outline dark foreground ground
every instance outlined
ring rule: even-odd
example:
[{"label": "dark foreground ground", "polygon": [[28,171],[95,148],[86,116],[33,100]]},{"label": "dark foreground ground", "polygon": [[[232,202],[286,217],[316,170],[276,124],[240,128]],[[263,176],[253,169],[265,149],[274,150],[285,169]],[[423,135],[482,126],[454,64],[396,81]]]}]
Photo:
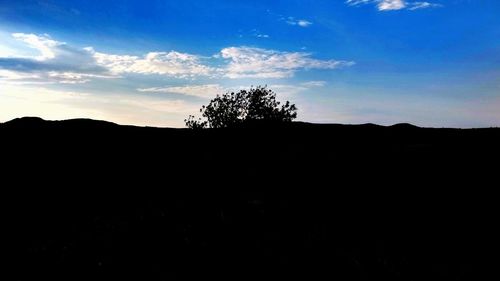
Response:
[{"label": "dark foreground ground", "polygon": [[8,260],[3,280],[327,280],[498,280],[497,246],[498,242],[498,181],[500,154],[500,129],[455,130],[449,129],[424,129],[406,125],[383,127],[372,125],[349,126],[296,123],[279,127],[259,125],[243,129],[199,131],[128,127],[88,120],[49,122],[37,119],[22,119],[0,124],[2,207],[3,256]]}]

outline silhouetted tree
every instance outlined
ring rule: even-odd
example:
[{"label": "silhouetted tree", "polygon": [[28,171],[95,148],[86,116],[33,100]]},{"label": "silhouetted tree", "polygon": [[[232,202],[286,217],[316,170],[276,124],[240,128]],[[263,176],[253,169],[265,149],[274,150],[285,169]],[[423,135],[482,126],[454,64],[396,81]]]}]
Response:
[{"label": "silhouetted tree", "polygon": [[218,95],[206,106],[202,106],[200,112],[205,119],[200,118],[196,119],[192,114],[185,121],[187,127],[192,129],[211,128],[219,128],[236,127],[246,122],[250,122],[260,120],[272,122],[290,122],[297,117],[297,110],[296,106],[288,101],[283,104],[276,100],[276,94],[265,86],[259,86],[248,90],[244,90],[223,94],[222,96]]}]

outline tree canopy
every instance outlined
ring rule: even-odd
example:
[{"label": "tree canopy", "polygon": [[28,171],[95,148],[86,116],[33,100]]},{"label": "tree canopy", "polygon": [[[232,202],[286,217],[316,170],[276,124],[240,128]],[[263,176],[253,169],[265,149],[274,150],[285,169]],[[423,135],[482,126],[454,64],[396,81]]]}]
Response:
[{"label": "tree canopy", "polygon": [[264,86],[260,86],[247,90],[241,90],[237,92],[226,93],[222,95],[218,95],[207,105],[202,106],[200,112],[203,118],[197,118],[191,114],[185,121],[187,127],[192,129],[211,128],[221,128],[236,127],[245,123],[259,120],[273,122],[290,122],[297,117],[297,107],[288,101],[283,104],[276,100],[276,93]]}]

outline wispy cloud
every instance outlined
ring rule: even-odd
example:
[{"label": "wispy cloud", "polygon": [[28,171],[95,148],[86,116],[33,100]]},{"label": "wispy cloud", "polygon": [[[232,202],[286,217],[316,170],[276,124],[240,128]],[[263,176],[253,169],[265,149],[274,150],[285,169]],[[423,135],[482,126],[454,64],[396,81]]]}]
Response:
[{"label": "wispy cloud", "polygon": [[322,87],[326,85],[326,81],[310,81],[297,84],[272,84],[268,87],[275,92],[279,98],[284,99],[292,99],[305,92],[312,89]]},{"label": "wispy cloud", "polygon": [[441,4],[425,2],[413,2],[412,4],[411,2],[408,8],[410,10],[414,10],[428,8],[432,8],[443,7],[443,5]]},{"label": "wispy cloud", "polygon": [[221,50],[221,57],[229,61],[227,66],[224,70],[225,76],[232,79],[243,78],[284,78],[293,76],[295,72],[301,69],[334,69],[347,66],[351,66],[355,63],[348,61],[326,60],[320,60],[312,58],[310,53],[298,52],[280,52],[280,51],[248,47],[232,47]]},{"label": "wispy cloud", "polygon": [[290,25],[294,25],[302,27],[308,27],[312,25],[313,23],[310,21],[303,19],[296,19],[293,17],[289,17],[286,19],[286,23]]},{"label": "wispy cloud", "polygon": [[[137,89],[138,92],[149,93],[178,94],[183,95],[194,96],[202,98],[211,98],[229,92],[243,90],[248,90],[249,86],[240,86],[224,87],[219,84],[205,84],[203,85],[168,86],[164,87],[141,88]],[[309,81],[298,84],[274,84],[268,85],[270,89],[276,92],[281,97],[294,95],[312,88],[322,87],[326,85],[326,81]]]},{"label": "wispy cloud", "polygon": [[255,34],[254,36],[258,38],[269,38],[271,37],[267,34]]},{"label": "wispy cloud", "polygon": [[258,29],[253,29],[252,32],[252,36],[258,38],[270,38],[270,35],[269,35],[265,33],[260,32]]},{"label": "wispy cloud", "polygon": [[29,85],[52,84],[81,84],[86,83],[90,81],[95,78],[106,79],[114,79],[119,77],[114,76],[84,73],[67,72],[49,71],[20,72],[16,71],[4,70],[0,69],[0,80],[2,83],[14,85]]},{"label": "wispy cloud", "polygon": [[407,9],[408,10],[416,10],[420,9],[438,7],[444,6],[440,4],[421,1],[392,0],[346,0],[346,4],[350,6],[356,6],[368,4],[375,4],[379,11],[387,11]]},{"label": "wispy cloud", "polygon": [[346,4],[351,5],[349,6],[354,6],[363,4],[372,3],[376,1],[374,0],[346,0]]},{"label": "wispy cloud", "polygon": [[214,97],[218,94],[224,94],[227,90],[218,84],[207,84],[205,85],[192,85],[169,87],[140,88],[136,90],[140,92],[162,93],[173,94],[179,94],[199,97],[204,98],[210,98]]},{"label": "wispy cloud", "polygon": [[328,83],[325,81],[307,81],[309,82],[305,82],[301,83],[302,86],[310,88],[311,87],[323,87]]}]

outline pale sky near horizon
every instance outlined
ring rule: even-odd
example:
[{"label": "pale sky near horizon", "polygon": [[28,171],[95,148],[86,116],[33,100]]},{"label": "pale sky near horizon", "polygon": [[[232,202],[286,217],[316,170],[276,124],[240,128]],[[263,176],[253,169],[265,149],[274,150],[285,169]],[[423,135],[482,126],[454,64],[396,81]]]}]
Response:
[{"label": "pale sky near horizon", "polygon": [[190,114],[197,114],[199,108],[217,94],[247,88],[253,85],[268,85],[281,99],[293,101],[299,109],[299,121],[324,123],[375,123],[385,125],[405,122],[428,127],[500,127],[500,0],[315,0],[237,1],[221,0],[149,1],[127,0],[122,1],[66,0],[0,0],[0,122],[23,116],[37,116],[48,119],[93,118],[124,124],[170,127],[183,127],[185,118]]}]

